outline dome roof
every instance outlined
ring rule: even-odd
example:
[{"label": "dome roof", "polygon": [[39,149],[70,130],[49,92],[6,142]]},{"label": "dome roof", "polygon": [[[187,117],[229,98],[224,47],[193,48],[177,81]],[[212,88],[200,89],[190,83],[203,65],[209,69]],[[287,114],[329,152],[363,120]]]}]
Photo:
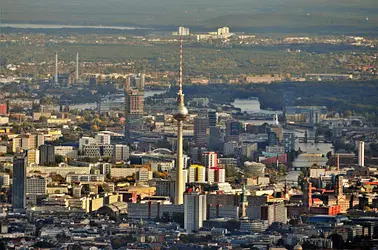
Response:
[{"label": "dome roof", "polygon": [[295,245],[293,249],[296,250],[303,250],[302,246],[298,243],[299,244]]}]

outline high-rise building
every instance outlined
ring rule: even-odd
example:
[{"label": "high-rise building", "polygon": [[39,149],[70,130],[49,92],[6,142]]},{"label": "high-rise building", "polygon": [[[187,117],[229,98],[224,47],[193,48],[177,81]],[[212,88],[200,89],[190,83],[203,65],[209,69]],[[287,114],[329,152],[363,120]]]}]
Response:
[{"label": "high-rise building", "polygon": [[213,167],[217,167],[218,165],[217,153],[215,152],[206,152],[201,155],[202,160],[202,164],[207,168]]},{"label": "high-rise building", "polygon": [[216,167],[206,168],[207,174],[207,181],[211,183],[224,183],[225,181],[225,169]]},{"label": "high-rise building", "polygon": [[186,193],[184,196],[184,228],[188,233],[192,233],[194,231],[198,231],[203,225],[203,221],[207,219],[206,199],[206,195],[202,194],[198,192],[192,192],[190,193]]},{"label": "high-rise building", "polygon": [[138,128],[139,121],[144,112],[144,90],[142,90],[142,83],[144,88],[144,75],[142,79],[138,79],[138,85],[139,89],[137,88],[131,88],[131,80],[129,76],[126,80],[125,89],[125,137],[128,142],[130,139],[130,128]]},{"label": "high-rise building", "polygon": [[364,166],[364,159],[365,155],[364,154],[364,141],[360,141],[359,143],[358,156],[358,165],[360,166]]},{"label": "high-rise building", "polygon": [[208,122],[208,118],[204,117],[198,117],[198,116],[194,118],[194,140],[197,146],[206,146],[208,143],[208,138],[209,134],[208,127],[209,129]]},{"label": "high-rise building", "polygon": [[140,91],[144,91],[145,85],[145,74],[141,73],[143,74],[138,74],[135,78],[135,85],[136,89]]},{"label": "high-rise building", "polygon": [[184,96],[182,88],[182,62],[183,64],[182,55],[182,38],[180,35],[180,56],[179,79],[179,87],[177,95],[177,110],[174,117],[177,121],[177,149],[176,172],[176,185],[175,204],[183,204],[183,192],[184,194],[183,186],[183,182],[184,182],[182,173],[183,169],[183,121],[185,121],[188,115],[188,110],[185,106],[184,101]]},{"label": "high-rise building", "polygon": [[42,165],[47,165],[55,163],[55,155],[54,146],[50,145],[41,145],[39,148],[39,164]]},{"label": "high-rise building", "polygon": [[186,28],[182,26],[180,26],[178,31],[178,35],[181,36],[186,36],[190,35],[190,31],[189,28]]},{"label": "high-rise building", "polygon": [[96,140],[94,138],[90,137],[83,137],[79,139],[79,152],[83,152],[84,145],[85,146],[87,146],[92,145],[96,143]]},{"label": "high-rise building", "polygon": [[109,134],[101,133],[97,133],[99,134],[95,135],[96,144],[111,144],[111,136]]},{"label": "high-rise building", "polygon": [[283,136],[284,140],[283,138],[283,146],[285,147],[285,151],[287,152],[291,152],[291,151],[295,150],[295,139],[296,141],[295,134],[293,133],[284,133]]},{"label": "high-rise building", "polygon": [[188,172],[188,178],[189,183],[198,182],[202,182],[200,183],[206,182],[206,169],[205,167],[200,165],[195,165],[193,164],[189,167]]},{"label": "high-rise building", "polygon": [[22,141],[20,137],[15,137],[14,139],[13,137],[12,144],[12,152],[15,153],[21,150],[22,148]]},{"label": "high-rise building", "polygon": [[7,110],[8,112],[7,103],[0,103],[0,115],[5,115],[8,113]]},{"label": "high-rise building", "polygon": [[36,147],[36,135],[28,134],[21,136],[21,146],[23,150],[35,149]]},{"label": "high-rise building", "polygon": [[28,176],[26,179],[26,194],[32,194],[41,195],[46,194],[47,182],[44,176],[34,175],[32,176]]},{"label": "high-rise building", "polygon": [[231,119],[226,121],[226,136],[225,141],[227,142],[234,141],[239,142],[239,138],[242,131],[242,127],[240,122],[236,120]]},{"label": "high-rise building", "polygon": [[27,151],[27,165],[30,166],[30,164],[36,164],[38,165],[40,161],[40,157],[39,150],[32,149]]},{"label": "high-rise building", "polygon": [[0,173],[0,187],[9,187],[10,183],[10,175],[7,173]]},{"label": "high-rise building", "polygon": [[225,26],[226,27],[219,28],[217,31],[217,35],[219,36],[226,35],[230,33],[229,31],[229,27]]},{"label": "high-rise building", "polygon": [[12,188],[12,205],[13,209],[18,210],[22,210],[25,208],[26,202],[26,170],[27,158],[26,154],[22,153],[22,154],[17,155],[14,157],[13,164],[13,178],[12,176],[13,181]]},{"label": "high-rise building", "polygon": [[217,115],[216,111],[209,111],[208,114],[209,127],[216,127],[217,123]]},{"label": "high-rise building", "polygon": [[127,161],[129,158],[129,147],[126,145],[117,144],[115,145],[114,146],[114,156],[113,156],[115,161]]}]

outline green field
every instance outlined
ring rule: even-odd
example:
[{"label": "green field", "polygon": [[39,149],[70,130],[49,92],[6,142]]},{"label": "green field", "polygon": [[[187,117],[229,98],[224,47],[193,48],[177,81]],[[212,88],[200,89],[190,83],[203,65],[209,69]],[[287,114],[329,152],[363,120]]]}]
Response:
[{"label": "green field", "polygon": [[1,5],[1,18],[3,23],[37,23],[99,25],[131,25],[155,27],[159,29],[172,29],[180,25],[190,26],[199,30],[205,28],[213,28],[228,25],[233,29],[242,31],[281,32],[309,31],[317,33],[362,32],[371,33],[375,31],[378,26],[378,4],[376,0],[280,0],[232,0],[126,0],[63,0],[40,0],[36,1],[24,0],[13,0],[11,1],[3,1]]}]

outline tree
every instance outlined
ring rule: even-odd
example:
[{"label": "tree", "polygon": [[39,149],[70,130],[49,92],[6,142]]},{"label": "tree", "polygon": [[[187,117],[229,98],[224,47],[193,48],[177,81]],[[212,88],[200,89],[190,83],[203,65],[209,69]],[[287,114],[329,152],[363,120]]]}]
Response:
[{"label": "tree", "polygon": [[163,223],[167,223],[171,221],[171,218],[169,212],[164,212],[162,215],[161,220]]},{"label": "tree", "polygon": [[55,162],[58,164],[64,162],[64,160],[65,160],[63,156],[59,155],[56,155],[55,158]]},{"label": "tree", "polygon": [[340,249],[338,248],[343,248],[344,242],[343,237],[340,235],[336,233],[332,233],[334,234],[331,234],[328,238],[332,240],[333,244],[333,248]]},{"label": "tree", "polygon": [[51,248],[55,247],[55,245],[49,242],[43,241],[38,241],[40,242],[36,242],[33,246],[35,248]]}]

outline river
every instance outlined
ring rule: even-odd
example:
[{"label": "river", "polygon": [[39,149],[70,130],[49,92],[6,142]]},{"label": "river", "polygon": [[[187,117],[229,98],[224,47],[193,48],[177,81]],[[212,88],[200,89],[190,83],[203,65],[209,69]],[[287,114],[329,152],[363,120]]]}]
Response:
[{"label": "river", "polygon": [[72,29],[109,29],[128,30],[149,29],[149,28],[136,27],[132,26],[104,26],[100,25],[96,26],[74,25],[53,24],[26,24],[4,23],[0,23],[0,27],[4,28],[7,27],[13,28],[32,29],[61,29],[65,28]]},{"label": "river", "polygon": [[[329,151],[333,152],[332,143],[310,143],[312,142],[304,143],[300,143],[297,139],[296,144],[296,150],[301,149],[305,154],[300,155],[294,160],[293,165],[295,167],[307,167],[316,164],[324,167],[327,161],[326,155]],[[314,137],[315,133],[315,129],[299,129],[292,130],[284,129],[283,133],[284,132],[294,132],[297,137],[304,137],[305,130],[307,130],[308,137]],[[290,171],[285,178],[288,182],[297,182],[300,171]],[[322,156],[313,155],[311,156],[306,154],[317,154]]]}]

